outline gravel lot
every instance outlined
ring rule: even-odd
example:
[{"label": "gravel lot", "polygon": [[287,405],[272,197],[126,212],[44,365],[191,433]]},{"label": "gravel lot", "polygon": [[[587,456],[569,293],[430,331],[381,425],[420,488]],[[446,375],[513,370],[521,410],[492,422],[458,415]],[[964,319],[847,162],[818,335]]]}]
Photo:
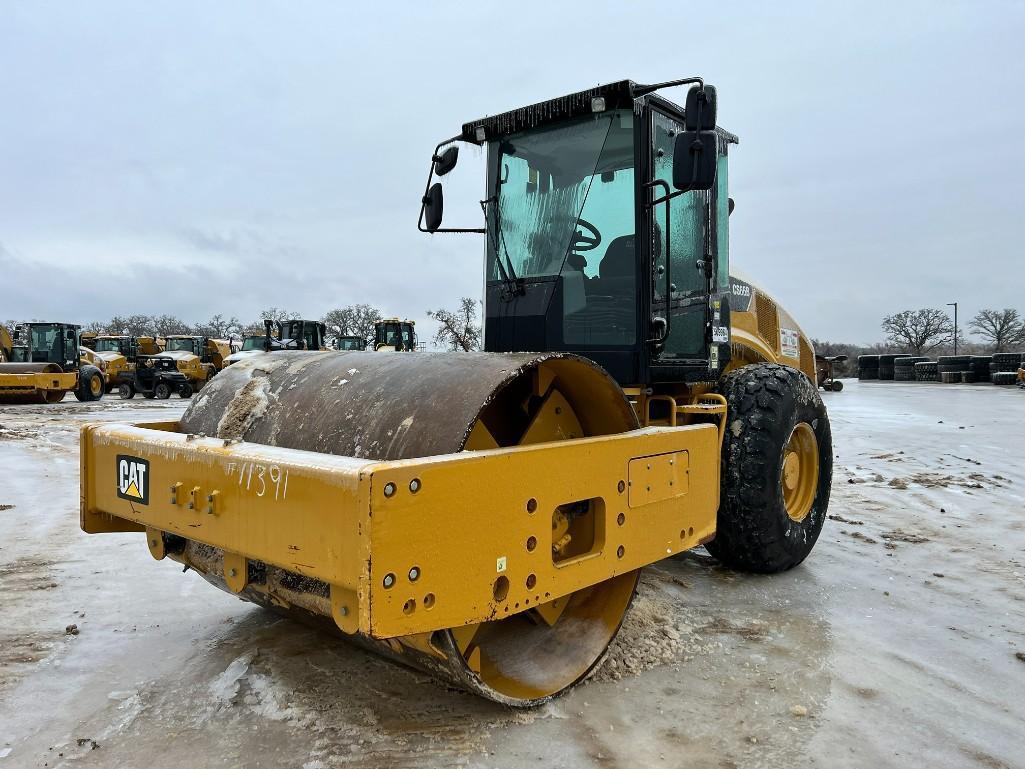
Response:
[{"label": "gravel lot", "polygon": [[815,552],[802,567],[775,577],[751,577],[720,569],[700,550],[649,568],[620,641],[595,679],[536,711],[515,712],[487,703],[221,593],[172,563],[152,561],[140,534],[88,536],[78,530],[78,427],[86,421],[164,419],[181,414],[184,402],[106,399],[96,404],[0,407],[0,606],[0,767],[380,767],[932,767],[1025,767],[1025,392],[1009,387],[847,382],[844,392],[827,394],[837,454],[831,514]]}]

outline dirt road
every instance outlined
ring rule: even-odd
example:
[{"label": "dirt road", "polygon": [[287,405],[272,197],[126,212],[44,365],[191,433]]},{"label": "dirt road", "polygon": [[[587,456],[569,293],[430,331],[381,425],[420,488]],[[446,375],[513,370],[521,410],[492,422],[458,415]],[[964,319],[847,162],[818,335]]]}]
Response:
[{"label": "dirt road", "polygon": [[140,535],[84,536],[77,527],[78,425],[90,420],[172,419],[184,409],[182,401],[118,401],[0,409],[0,769],[7,767],[422,767],[946,767],[1025,768],[1025,394],[1008,387],[849,383],[844,393],[827,394],[837,453],[831,519],[807,564],[775,578],[746,576],[720,569],[700,550],[649,568],[629,620],[607,663],[592,681],[536,711],[518,712],[491,705],[220,593],[171,563],[152,561]]}]

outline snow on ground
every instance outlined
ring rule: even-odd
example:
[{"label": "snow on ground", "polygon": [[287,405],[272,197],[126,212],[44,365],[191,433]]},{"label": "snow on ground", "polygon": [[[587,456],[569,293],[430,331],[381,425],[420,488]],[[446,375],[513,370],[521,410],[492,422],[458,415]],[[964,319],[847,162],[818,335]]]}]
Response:
[{"label": "snow on ground", "polygon": [[660,563],[646,571],[634,610],[606,665],[591,681],[537,711],[517,712],[480,700],[221,593],[169,561],[153,562],[140,534],[86,536],[77,528],[78,427],[87,421],[175,418],[185,405],[175,400],[0,407],[0,769],[11,767],[340,767],[829,767],[1025,767],[1025,393],[1006,387],[850,382],[842,393],[825,393],[833,425],[836,463],[830,519],[810,560],[787,574],[761,578],[724,571],[700,550]]}]

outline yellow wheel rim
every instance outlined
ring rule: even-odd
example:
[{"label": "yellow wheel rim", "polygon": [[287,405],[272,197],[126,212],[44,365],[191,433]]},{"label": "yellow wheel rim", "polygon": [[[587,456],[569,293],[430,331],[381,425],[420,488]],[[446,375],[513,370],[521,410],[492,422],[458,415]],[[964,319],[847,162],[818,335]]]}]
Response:
[{"label": "yellow wheel rim", "polygon": [[802,522],[811,510],[817,493],[819,470],[819,456],[817,439],[814,431],[810,424],[803,422],[796,425],[784,449],[781,473],[781,483],[786,511],[789,518],[796,522]]},{"label": "yellow wheel rim", "polygon": [[103,385],[102,378],[95,376],[91,378],[90,385],[91,394],[95,397],[97,397],[102,393]]}]

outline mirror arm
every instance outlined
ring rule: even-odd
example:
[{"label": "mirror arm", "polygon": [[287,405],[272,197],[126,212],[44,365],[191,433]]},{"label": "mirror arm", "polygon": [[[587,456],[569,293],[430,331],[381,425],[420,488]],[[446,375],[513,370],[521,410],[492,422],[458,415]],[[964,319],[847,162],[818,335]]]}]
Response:
[{"label": "mirror arm", "polygon": [[697,77],[692,77],[676,80],[663,82],[649,85],[637,84],[632,90],[632,94],[635,98],[641,96],[666,88],[690,84],[698,84],[703,90],[704,86],[703,78]]},{"label": "mirror arm", "polygon": [[487,230],[479,228],[440,228],[432,232],[424,227],[423,223],[425,215],[428,195],[434,176],[435,164],[440,149],[446,145],[451,144],[457,141],[463,141],[461,134],[439,142],[436,146],[432,156],[429,174],[422,200],[417,225],[419,231],[430,234],[445,233],[469,233],[484,234]]}]

